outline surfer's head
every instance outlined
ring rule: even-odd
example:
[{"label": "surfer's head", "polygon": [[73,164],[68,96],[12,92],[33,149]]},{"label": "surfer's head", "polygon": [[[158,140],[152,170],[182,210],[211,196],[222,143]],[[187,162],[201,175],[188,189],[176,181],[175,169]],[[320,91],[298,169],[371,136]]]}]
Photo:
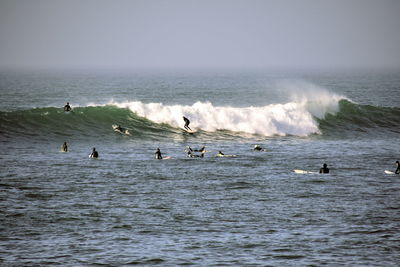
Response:
[{"label": "surfer's head", "polygon": [[323,167],[326,168],[327,166],[326,162],[325,164],[324,162]]}]

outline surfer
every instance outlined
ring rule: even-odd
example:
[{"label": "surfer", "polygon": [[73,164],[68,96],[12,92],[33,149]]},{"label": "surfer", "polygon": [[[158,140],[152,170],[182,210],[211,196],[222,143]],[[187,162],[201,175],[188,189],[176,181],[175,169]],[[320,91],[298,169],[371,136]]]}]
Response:
[{"label": "surfer", "polygon": [[218,157],[226,155],[222,152],[222,151],[217,151],[219,152],[215,155]]},{"label": "surfer", "polygon": [[119,125],[114,129],[117,130],[122,133],[128,134],[127,130]]},{"label": "surfer", "polygon": [[92,153],[90,155],[91,158],[98,158],[98,153],[95,148],[93,148]]},{"label": "surfer", "polygon": [[64,111],[68,112],[71,111],[71,108],[68,101],[67,103],[64,107]]},{"label": "surfer", "polygon": [[[189,147],[189,149],[187,153],[188,157],[194,157],[203,158],[204,156],[205,150],[200,151],[198,150],[194,150]],[[192,152],[196,152],[194,151],[199,152],[201,152],[201,154],[199,155],[192,154]]]},{"label": "surfer", "polygon": [[265,149],[264,149],[260,146],[259,145],[255,145],[254,147],[254,151],[265,151]]},{"label": "surfer", "polygon": [[162,159],[162,157],[161,152],[159,148],[158,147],[155,153],[155,159]]},{"label": "surfer", "polygon": [[66,142],[65,141],[61,147],[61,151],[66,152],[68,151],[68,147]]},{"label": "surfer", "polygon": [[320,168],[319,174],[320,172],[321,174],[324,173],[329,173],[329,168],[327,168],[327,164],[325,162],[323,165],[323,168]]},{"label": "surfer", "polygon": [[189,119],[183,116],[183,119],[185,123],[184,128],[191,131],[193,130],[189,127],[190,122]]},{"label": "surfer", "polygon": [[201,147],[203,148],[197,149],[193,149],[189,146],[188,145],[188,150],[191,152],[200,152],[204,153],[205,151],[205,146]]},{"label": "surfer", "polygon": [[397,167],[396,172],[395,170],[395,174],[400,174],[400,162],[398,161],[396,161]]}]

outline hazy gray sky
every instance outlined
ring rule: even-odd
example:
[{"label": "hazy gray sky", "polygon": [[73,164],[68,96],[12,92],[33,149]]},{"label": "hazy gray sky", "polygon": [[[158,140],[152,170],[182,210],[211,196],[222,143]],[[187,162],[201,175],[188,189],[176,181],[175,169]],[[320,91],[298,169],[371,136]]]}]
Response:
[{"label": "hazy gray sky", "polygon": [[368,67],[381,68],[400,67],[400,0],[266,0],[262,1],[256,0],[198,0],[142,0],[0,0],[0,66],[9,67],[125,68],[240,68],[349,68]]}]

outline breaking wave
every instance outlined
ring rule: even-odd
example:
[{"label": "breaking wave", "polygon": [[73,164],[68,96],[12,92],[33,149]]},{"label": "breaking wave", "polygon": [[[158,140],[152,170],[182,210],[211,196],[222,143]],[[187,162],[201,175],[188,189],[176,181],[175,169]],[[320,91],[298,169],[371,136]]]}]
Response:
[{"label": "breaking wave", "polygon": [[209,102],[197,102],[191,105],[167,105],[160,103],[144,103],[139,101],[129,102],[112,102],[100,105],[91,104],[84,107],[76,107],[69,114],[55,107],[38,108],[8,112],[0,112],[0,136],[7,138],[11,138],[16,135],[29,136],[72,136],[76,135],[93,137],[110,135],[112,124],[118,124],[129,129],[133,138],[157,138],[168,137],[172,134],[182,134],[183,121],[182,116],[188,117],[191,121],[190,127],[209,136],[228,133],[232,136],[247,136],[255,135],[268,137],[273,136],[306,136],[317,134],[324,136],[348,134],[352,132],[369,132],[375,129],[384,129],[396,133],[400,133],[400,109],[360,105],[354,103],[341,96],[327,92],[314,94],[311,90],[308,95],[304,93],[300,96],[293,94],[293,100],[286,102],[257,107],[245,107],[215,106]]}]

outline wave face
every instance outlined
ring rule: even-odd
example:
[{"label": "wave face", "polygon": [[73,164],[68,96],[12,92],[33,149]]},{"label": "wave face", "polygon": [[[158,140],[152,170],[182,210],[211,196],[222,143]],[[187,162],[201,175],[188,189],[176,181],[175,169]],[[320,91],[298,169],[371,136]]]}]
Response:
[{"label": "wave face", "polygon": [[273,104],[260,107],[222,107],[214,106],[210,103],[197,102],[192,105],[165,105],[161,103],[145,103],[139,102],[111,103],[104,105],[94,105],[74,108],[72,113],[64,113],[60,108],[39,108],[6,112],[0,112],[0,133],[2,137],[9,138],[16,136],[40,136],[44,138],[73,136],[104,137],[110,135],[112,124],[118,124],[129,129],[133,138],[160,138],[182,133],[183,120],[182,115],[191,119],[190,127],[208,136],[226,134],[249,137],[253,135],[264,136],[306,136],[316,134],[331,136],[349,136],[354,133],[367,133],[376,129],[400,133],[400,109],[359,105],[351,102],[333,94],[322,95],[318,93],[318,97],[304,97],[282,104]]},{"label": "wave face", "polygon": [[341,100],[339,103],[339,111],[333,114],[329,113],[325,114],[324,119],[317,119],[319,123],[319,127],[323,135],[330,135],[348,137],[351,135],[372,134],[383,136],[386,134],[400,134],[400,108],[396,107],[379,107],[368,105],[359,105],[346,100]]}]

